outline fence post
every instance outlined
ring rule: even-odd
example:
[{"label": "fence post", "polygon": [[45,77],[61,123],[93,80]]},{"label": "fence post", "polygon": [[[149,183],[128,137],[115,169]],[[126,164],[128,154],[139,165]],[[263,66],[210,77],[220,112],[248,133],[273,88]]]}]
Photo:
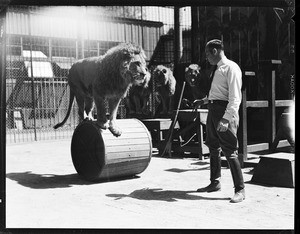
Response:
[{"label": "fence post", "polygon": [[242,167],[244,167],[244,162],[248,159],[247,152],[248,141],[247,134],[248,136],[247,129],[247,92],[248,80],[255,76],[255,72],[251,71],[245,71],[244,73],[243,71],[242,84],[242,99],[239,110],[239,114],[240,120],[239,119],[238,138],[239,146],[238,150],[239,156],[239,160],[241,164]]},{"label": "fence post", "polygon": [[33,72],[33,68],[32,51],[32,44],[30,41],[30,55],[31,77],[32,93],[32,106],[33,110],[34,126],[34,138],[36,142],[37,140],[36,123],[36,113],[35,96],[34,79]]},{"label": "fence post", "polygon": [[6,176],[6,156],[5,158],[6,150],[6,30],[5,26],[6,22],[5,20],[6,14],[6,6],[4,9],[0,10],[0,182],[1,180],[0,187],[0,227],[5,227],[6,221],[5,216],[6,218],[6,196],[5,198],[6,184],[5,180]]},{"label": "fence post", "polygon": [[275,87],[276,79],[276,72],[277,66],[281,64],[281,60],[262,60],[258,62],[264,67],[262,68],[266,69],[267,75],[266,80],[268,108],[267,109],[267,117],[268,125],[267,123],[268,141],[269,146],[268,149],[270,150],[276,135],[276,107],[275,103],[276,99],[276,95],[275,91],[276,91]]},{"label": "fence post", "polygon": [[[180,7],[175,7],[174,10],[174,38],[174,66],[175,68],[178,67],[179,62],[182,55],[182,32],[180,24],[181,19],[180,14]],[[176,70],[178,70],[177,68]]]},{"label": "fence post", "polygon": [[192,47],[191,54],[191,61],[192,63],[196,63],[199,61],[200,57],[199,50],[199,46],[197,42],[199,29],[198,24],[199,26],[198,15],[198,7],[196,6],[192,6],[191,9],[191,49]]}]

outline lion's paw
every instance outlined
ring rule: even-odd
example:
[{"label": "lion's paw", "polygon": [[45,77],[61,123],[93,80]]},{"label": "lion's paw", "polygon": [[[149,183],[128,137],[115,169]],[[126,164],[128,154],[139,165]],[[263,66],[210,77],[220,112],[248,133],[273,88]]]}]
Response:
[{"label": "lion's paw", "polygon": [[86,121],[94,121],[94,118],[91,118],[87,117],[83,120]]},{"label": "lion's paw", "polygon": [[101,129],[105,129],[105,130],[109,128],[109,125],[108,120],[106,123],[100,122],[96,122],[96,123]]},{"label": "lion's paw", "polygon": [[117,137],[121,136],[122,132],[120,128],[115,125],[110,125],[108,129],[110,130],[113,135]]}]

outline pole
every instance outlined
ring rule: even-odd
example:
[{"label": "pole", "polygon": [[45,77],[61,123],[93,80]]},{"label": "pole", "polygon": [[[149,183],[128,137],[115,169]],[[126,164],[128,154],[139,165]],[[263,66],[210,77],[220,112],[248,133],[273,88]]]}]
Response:
[{"label": "pole", "polygon": [[4,10],[0,11],[0,228],[5,227],[6,225],[6,198],[5,194],[6,188],[6,130],[6,30],[5,26],[6,22],[5,18],[6,16],[6,7]]},{"label": "pole", "polygon": [[174,118],[172,121],[172,123],[168,132],[168,135],[166,139],[166,143],[163,151],[161,155],[162,157],[167,151],[168,153],[170,158],[171,154],[172,142],[173,138],[173,134],[174,128],[176,124],[179,112],[181,104],[181,100],[182,100],[185,87],[186,82],[184,81],[180,96],[180,97],[176,111]]}]

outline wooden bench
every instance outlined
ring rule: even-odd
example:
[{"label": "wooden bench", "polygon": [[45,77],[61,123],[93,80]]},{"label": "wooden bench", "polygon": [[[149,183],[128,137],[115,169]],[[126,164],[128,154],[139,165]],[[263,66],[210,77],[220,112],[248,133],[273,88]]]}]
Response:
[{"label": "wooden bench", "polygon": [[[147,128],[151,134],[152,138],[153,146],[158,148],[160,147],[163,140],[164,140],[165,134],[169,129],[172,123],[172,120],[169,118],[156,118],[154,119],[145,119],[141,120],[143,123]],[[175,129],[179,129],[179,124],[177,123],[176,122]]]},{"label": "wooden bench", "polygon": [[188,110],[179,110],[178,119],[179,122],[185,122],[185,126],[184,127],[180,126],[180,130],[175,133],[173,138],[175,138],[183,136],[186,132],[190,132],[194,134],[195,139],[194,140],[189,142],[189,140],[186,142],[182,141],[182,143],[178,147],[174,148],[174,151],[181,152],[188,152],[199,155],[199,159],[202,160],[203,158],[203,154],[209,153],[208,152],[208,148],[204,145],[204,141],[203,126],[205,126],[207,117],[208,111],[207,109],[197,109],[197,111],[190,109],[186,109]]}]

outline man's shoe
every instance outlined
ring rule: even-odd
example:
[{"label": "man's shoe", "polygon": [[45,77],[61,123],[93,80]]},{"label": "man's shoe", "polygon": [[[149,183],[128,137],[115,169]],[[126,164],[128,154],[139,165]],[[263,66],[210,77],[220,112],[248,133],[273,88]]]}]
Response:
[{"label": "man's shoe", "polygon": [[229,201],[232,203],[237,203],[242,202],[245,198],[245,190],[243,189],[237,192],[235,192],[235,193],[231,200]]},{"label": "man's shoe", "polygon": [[215,182],[211,182],[207,187],[201,188],[198,189],[197,192],[213,192],[221,190],[221,183],[218,181],[213,181]]}]

